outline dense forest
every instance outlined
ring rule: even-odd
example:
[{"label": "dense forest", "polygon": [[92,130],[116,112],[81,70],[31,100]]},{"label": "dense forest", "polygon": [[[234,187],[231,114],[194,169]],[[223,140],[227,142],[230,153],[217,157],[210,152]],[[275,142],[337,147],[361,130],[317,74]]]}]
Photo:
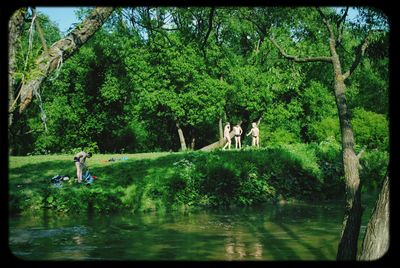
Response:
[{"label": "dense forest", "polygon": [[[9,147],[13,155],[69,153],[84,149],[102,153],[123,152],[175,151],[183,149],[179,134],[183,135],[186,148],[196,150],[219,140],[219,122],[241,123],[244,132],[248,132],[252,122],[260,119],[261,146],[285,143],[340,143],[341,137],[338,116],[333,89],[334,77],[331,66],[321,61],[303,63],[289,60],[283,56],[294,55],[299,58],[329,55],[328,33],[318,9],[312,8],[237,8],[221,7],[213,8],[193,7],[187,8],[165,7],[131,7],[116,9],[102,27],[68,60],[59,62],[57,68],[35,93],[32,104],[23,113],[19,114],[11,128]],[[322,8],[326,18],[338,24],[333,30],[339,39],[336,46],[344,70],[350,69],[362,42],[368,34],[373,33],[360,63],[346,82],[346,96],[355,138],[356,149],[388,151],[388,126],[389,62],[388,58],[389,34],[387,18],[378,9],[351,9],[357,16],[350,17],[346,8]],[[56,25],[41,13],[34,14],[28,9],[15,58],[14,84],[17,89],[33,74],[30,70],[43,49],[63,37]],[[82,20],[91,10],[83,7],[78,14]],[[39,23],[41,31],[37,31],[32,23]],[[250,139],[244,139],[244,145],[250,145]]]}]

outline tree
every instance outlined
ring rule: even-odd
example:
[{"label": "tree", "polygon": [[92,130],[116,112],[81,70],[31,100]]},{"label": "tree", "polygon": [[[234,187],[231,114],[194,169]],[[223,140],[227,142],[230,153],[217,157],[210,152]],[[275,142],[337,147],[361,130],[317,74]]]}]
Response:
[{"label": "tree", "polygon": [[389,194],[389,177],[386,173],[382,188],[371,217],[367,227],[366,233],[363,242],[361,255],[359,256],[359,260],[365,260],[369,261],[379,259],[386,253],[389,248],[389,199],[390,201]]},{"label": "tree", "polygon": [[[141,113],[146,120],[154,120],[154,118],[163,118],[164,121],[171,122],[176,128],[182,150],[186,150],[188,146],[186,141],[188,132],[192,134],[190,140],[196,139],[196,132],[200,131],[200,125],[215,120],[221,112],[224,97],[223,88],[223,83],[218,79],[214,79],[207,74],[204,69],[204,63],[201,57],[199,57],[197,50],[189,45],[183,45],[177,41],[176,48],[164,49],[156,54],[152,54],[146,63],[135,68],[140,74],[143,69],[151,70],[152,75],[145,77],[137,77],[136,83],[138,88],[142,89],[138,96],[140,102],[138,106]],[[175,37],[169,36],[170,39],[176,41]]]},{"label": "tree", "polygon": [[360,230],[362,209],[361,208],[360,188],[359,167],[359,159],[354,150],[355,141],[351,124],[350,112],[347,106],[347,102],[345,94],[346,90],[345,80],[352,74],[359,64],[367,48],[371,41],[371,35],[369,35],[358,45],[353,62],[347,71],[343,72],[342,67],[341,57],[338,52],[339,46],[343,40],[344,23],[349,9],[347,7],[341,16],[337,16],[333,13],[326,15],[321,8],[316,8],[327,30],[329,43],[329,56],[305,56],[301,57],[290,55],[280,46],[272,35],[268,36],[270,40],[284,58],[298,63],[319,62],[331,64],[333,68],[334,80],[334,94],[338,111],[341,133],[342,150],[346,190],[346,199],[345,212],[342,232],[337,255],[337,260],[355,260],[357,253],[357,242]]},{"label": "tree", "polygon": [[[31,102],[33,97],[33,93],[37,92],[42,83],[47,77],[51,73],[56,70],[59,66],[82,46],[103,24],[113,11],[114,8],[95,8],[91,14],[69,34],[65,37],[56,42],[47,50],[43,51],[36,61],[35,67],[30,70],[26,81],[22,86],[18,95],[20,98],[19,115],[23,112]],[[12,101],[9,105],[9,114],[14,113],[16,106],[14,106]],[[10,39],[12,40],[16,39],[17,31],[10,31]],[[15,96],[14,89],[9,89],[9,95]],[[9,119],[9,128],[14,120]],[[13,118],[11,114],[9,118]]]},{"label": "tree", "polygon": [[[24,19],[27,12],[27,8],[21,8],[14,12],[10,19],[8,27],[9,33],[9,40],[8,44],[9,48],[9,68],[8,97],[9,107],[13,105],[14,101],[14,88],[15,84],[14,80],[14,73],[16,68],[15,64],[16,60],[15,58],[18,41],[22,31],[22,27],[24,23]],[[9,127],[13,121],[13,116],[12,112],[9,112],[8,123]]]}]

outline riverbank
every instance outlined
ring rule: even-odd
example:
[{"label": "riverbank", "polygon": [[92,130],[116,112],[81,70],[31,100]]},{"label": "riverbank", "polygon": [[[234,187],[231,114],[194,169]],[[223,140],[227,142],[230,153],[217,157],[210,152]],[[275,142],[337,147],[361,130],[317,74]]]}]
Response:
[{"label": "riverbank", "polygon": [[[250,207],[270,203],[298,201],[317,202],[333,199],[341,199],[344,193],[340,162],[336,160],[341,154],[328,156],[312,148],[293,145],[291,146],[280,146],[256,150],[200,152],[158,153],[136,154],[95,154],[88,162],[91,174],[98,177],[90,187],[75,182],[75,168],[70,155],[57,155],[14,157],[9,157],[9,209],[12,214],[48,209],[62,213],[84,213],[94,211],[101,213],[109,213],[126,210],[132,212],[204,208]],[[60,187],[54,187],[50,180],[56,174],[67,175],[70,179],[62,183]]]}]

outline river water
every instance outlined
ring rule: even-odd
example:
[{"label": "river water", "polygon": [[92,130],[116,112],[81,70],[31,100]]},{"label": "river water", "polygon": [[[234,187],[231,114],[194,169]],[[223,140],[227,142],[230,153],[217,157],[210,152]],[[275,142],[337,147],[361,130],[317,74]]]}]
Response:
[{"label": "river water", "polygon": [[[335,260],[343,218],[343,204],[337,203],[312,205],[308,204],[297,204],[269,205],[255,209],[244,209],[188,212],[119,214],[111,215],[91,215],[61,216],[44,212],[40,215],[10,217],[9,222],[9,247],[13,255],[24,260],[187,260],[191,261],[204,260]],[[364,217],[360,238],[364,233],[368,218]]]}]

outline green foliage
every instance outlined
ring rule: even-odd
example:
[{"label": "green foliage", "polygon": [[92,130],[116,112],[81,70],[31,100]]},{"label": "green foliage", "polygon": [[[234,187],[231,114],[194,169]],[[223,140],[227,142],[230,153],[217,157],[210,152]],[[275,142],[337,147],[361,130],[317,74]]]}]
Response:
[{"label": "green foliage", "polygon": [[287,130],[282,128],[279,128],[274,131],[269,133],[266,133],[267,136],[265,140],[266,141],[263,146],[265,146],[265,143],[269,145],[286,144],[290,144],[299,142],[299,136]]},{"label": "green foliage", "polygon": [[199,202],[200,195],[199,194],[199,184],[200,180],[199,174],[194,163],[186,159],[182,159],[177,162],[173,163],[174,168],[174,172],[169,180],[167,185],[168,189],[168,197],[170,202],[180,205],[196,206]]},{"label": "green foliage", "polygon": [[304,93],[302,94],[304,109],[305,113],[309,116],[311,120],[316,120],[318,121],[324,118],[337,115],[337,109],[335,105],[335,100],[333,95],[325,85],[318,81],[312,80],[309,84],[304,90]]},{"label": "green foliage", "polygon": [[316,148],[317,163],[319,166],[324,178],[324,183],[321,190],[326,198],[332,198],[334,199],[343,196],[344,192],[344,176],[342,156],[342,150],[340,142],[336,141],[333,136],[330,136],[323,141],[322,141],[317,145],[313,144]]},{"label": "green foliage", "polygon": [[369,150],[364,153],[360,160],[361,169],[360,172],[360,177],[363,184],[366,190],[379,190],[379,186],[380,187],[385,175],[388,170],[389,160],[389,154],[386,152],[374,149],[369,151]]},{"label": "green foliage", "polygon": [[283,145],[279,147],[287,151],[292,158],[296,161],[299,161],[302,168],[303,169],[308,171],[312,176],[321,181],[322,181],[323,177],[322,178],[323,175],[321,171],[317,162],[316,152],[312,145],[310,146],[306,144],[302,144],[296,143],[298,144]]},{"label": "green foliage", "polygon": [[[331,136],[340,141],[337,114],[332,85],[332,65],[324,63],[299,64],[282,58],[278,50],[268,39],[262,29],[267,29],[287,53],[301,57],[329,56],[328,35],[317,11],[306,7],[293,8],[271,7],[217,8],[213,18],[212,28],[207,37],[210,8],[194,7],[187,8],[165,7],[156,9],[160,17],[147,16],[156,8],[127,7],[121,9],[87,42],[70,58],[64,61],[58,76],[47,79],[40,90],[47,119],[47,133],[39,114],[38,100],[13,128],[10,143],[14,149],[14,154],[42,154],[68,152],[87,147],[100,152],[133,152],[178,150],[180,146],[175,123],[180,123],[187,143],[195,139],[196,149],[214,142],[218,139],[217,121],[226,114],[226,121],[241,121],[245,132],[251,122],[262,117],[261,144],[266,145],[305,142],[320,142]],[[360,65],[346,82],[348,106],[354,113],[353,123],[357,143],[366,144],[371,148],[388,149],[386,120],[377,125],[379,118],[359,111],[363,109],[388,117],[389,68],[388,53],[388,29],[381,14],[369,8],[359,8],[360,14],[357,18],[365,21],[359,25],[347,19],[344,23],[341,45],[337,47],[343,70],[347,70],[354,60],[354,52],[370,27],[379,27],[384,30],[374,35]],[[29,53],[28,42],[30,22],[26,22],[17,55],[16,83],[26,80],[25,74],[33,67],[36,57],[43,51],[35,30],[33,38],[33,46]],[[47,44],[52,44],[61,37],[57,27],[46,16],[38,14]],[[340,17],[337,10],[327,7],[322,11],[335,21]],[[124,12],[135,14],[135,20],[122,20]],[[89,14],[91,8],[82,8],[79,12],[80,19]],[[367,123],[374,125],[376,129],[366,128]],[[368,131],[374,132],[369,140]],[[172,19],[167,24],[165,17]]]},{"label": "green foliage", "polygon": [[[9,202],[10,212],[14,213],[49,209],[64,213],[86,213],[87,211],[105,213],[127,210],[134,212],[188,208],[209,207],[257,206],[267,202],[275,202],[281,199],[290,200],[321,200],[342,198],[344,193],[344,183],[341,148],[337,141],[332,139],[316,144],[293,144],[270,146],[265,148],[236,151],[193,152],[166,154],[128,155],[128,160],[105,163],[101,161],[120,156],[95,154],[88,162],[92,174],[99,178],[89,187],[74,182],[75,169],[70,156],[66,155],[61,156],[53,155],[48,156],[10,157],[10,197]],[[376,190],[384,175],[388,163],[389,153],[367,149],[360,161],[362,167],[360,175],[365,190]],[[62,183],[62,187],[54,187],[49,180],[55,174],[70,174],[70,180]]]},{"label": "green foliage", "polygon": [[249,166],[243,169],[246,171],[242,175],[242,179],[240,183],[240,187],[238,195],[238,204],[245,206],[250,206],[262,204],[271,200],[275,200],[276,196],[276,189],[271,185],[270,180],[270,174],[265,174],[260,177],[258,169],[254,164],[250,163],[245,163]]},{"label": "green foliage", "polygon": [[328,117],[324,118],[320,121],[316,121],[310,124],[308,131],[309,137],[310,135],[311,140],[318,142],[318,143],[323,141],[327,139],[333,139],[337,141],[341,141],[341,137],[339,125],[339,119],[336,117]]},{"label": "green foliage", "polygon": [[202,186],[202,192],[210,198],[213,204],[219,207],[226,207],[233,202],[232,201],[236,196],[240,186],[240,174],[237,168],[233,164],[223,161],[220,160],[216,161],[207,161],[206,166],[206,171],[204,183]]},{"label": "green foliage", "polygon": [[363,108],[358,108],[353,111],[352,123],[354,131],[355,141],[360,145],[365,145],[371,149],[378,149],[382,151],[387,151],[389,148],[389,127],[387,119],[384,115],[364,110]]}]

